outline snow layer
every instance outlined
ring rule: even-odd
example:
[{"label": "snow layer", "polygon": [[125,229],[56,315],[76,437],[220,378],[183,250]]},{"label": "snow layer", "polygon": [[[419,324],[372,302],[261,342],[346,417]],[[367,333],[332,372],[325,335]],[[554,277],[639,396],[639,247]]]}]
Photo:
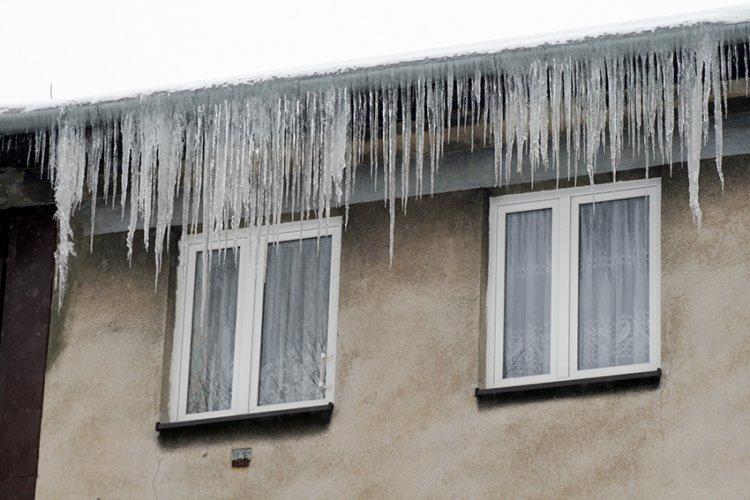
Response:
[{"label": "snow layer", "polygon": [[257,84],[272,81],[306,79],[353,72],[373,70],[401,65],[462,58],[479,55],[596,41],[600,42],[609,39],[644,35],[704,24],[729,25],[750,22],[750,4],[748,4],[621,23],[548,33],[516,38],[507,38],[457,46],[438,48],[433,50],[346,61],[330,64],[287,69],[266,73],[245,75],[229,79],[215,80],[205,80],[116,94],[105,94],[77,100],[51,100],[19,106],[4,106],[0,102],[0,131],[7,127],[13,115],[80,105],[110,103],[135,99],[139,100],[158,94],[188,92]]},{"label": "snow layer", "polygon": [[[722,126],[730,83],[747,64],[750,23],[726,23],[750,18],[733,10],[735,17],[716,14],[717,23],[701,23],[640,33],[530,49],[520,41],[504,52],[489,46],[455,57],[448,56],[324,75],[274,79],[186,92],[163,92],[119,102],[66,106],[53,110],[11,111],[0,117],[0,133],[10,138],[23,122],[33,136],[30,150],[54,184],[59,228],[56,283],[62,290],[66,282],[68,260],[75,253],[70,220],[86,195],[118,203],[128,221],[127,245],[131,254],[135,231],[155,220],[155,239],[144,230],[144,246],[154,246],[157,269],[177,199],[182,203],[183,234],[203,230],[207,242],[218,233],[227,237],[241,225],[262,226],[278,223],[286,206],[301,218],[327,218],[333,206],[347,206],[360,164],[370,164],[370,176],[382,164],[384,173],[383,196],[390,211],[391,255],[393,259],[393,230],[397,196],[406,209],[409,174],[414,169],[418,194],[431,188],[451,129],[477,143],[495,146],[495,175],[498,186],[523,165],[518,158],[529,157],[532,177],[538,169],[553,170],[557,177],[572,177],[585,168],[592,180],[597,155],[608,154],[615,174],[626,142],[648,161],[654,156],[671,165],[672,144],[676,139],[686,153],[690,182],[689,199],[696,221],[700,221],[698,174],[701,149],[708,136],[711,115],[716,133],[717,172],[721,178]],[[560,153],[563,144],[570,153],[563,163]]]}]

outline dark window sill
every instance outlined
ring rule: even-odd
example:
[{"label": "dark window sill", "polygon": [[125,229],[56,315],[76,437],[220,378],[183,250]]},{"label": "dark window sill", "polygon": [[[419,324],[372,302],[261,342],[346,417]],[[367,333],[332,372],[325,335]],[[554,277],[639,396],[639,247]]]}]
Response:
[{"label": "dark window sill", "polygon": [[158,432],[164,432],[172,430],[192,428],[201,428],[234,422],[242,422],[256,420],[265,420],[285,417],[295,415],[321,415],[330,416],[334,406],[332,402],[324,405],[278,410],[274,410],[249,414],[237,415],[222,417],[171,422],[157,422],[154,429]]},{"label": "dark window sill", "polygon": [[652,371],[606,376],[584,379],[567,380],[541,383],[518,386],[494,388],[475,388],[475,396],[480,399],[514,398],[526,395],[535,395],[564,393],[580,388],[605,389],[619,387],[630,387],[636,385],[658,385],[662,374],[661,368]]}]

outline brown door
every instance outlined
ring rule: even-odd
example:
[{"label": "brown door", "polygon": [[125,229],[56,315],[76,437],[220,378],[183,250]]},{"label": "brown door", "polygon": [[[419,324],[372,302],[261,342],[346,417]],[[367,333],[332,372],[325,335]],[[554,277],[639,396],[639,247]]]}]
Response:
[{"label": "brown door", "polygon": [[0,312],[0,499],[22,499],[33,498],[36,484],[41,418],[54,267],[55,227],[50,207],[37,207],[28,209],[13,209],[0,212]]}]

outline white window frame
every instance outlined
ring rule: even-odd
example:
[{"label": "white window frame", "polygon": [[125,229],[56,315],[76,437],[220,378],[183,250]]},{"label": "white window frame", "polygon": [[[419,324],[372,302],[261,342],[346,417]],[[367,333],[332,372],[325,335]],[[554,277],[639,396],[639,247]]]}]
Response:
[{"label": "white window frame", "polygon": [[[660,369],[661,307],[661,180],[656,178],[597,185],[495,197],[490,199],[489,234],[489,258],[487,290],[487,320],[485,388],[499,388],[645,372]],[[583,370],[578,369],[578,249],[580,204],[646,196],[649,204],[649,359],[648,363]],[[547,208],[552,209],[552,247],[550,365],[550,374],[511,378],[503,378],[503,366],[505,266],[505,223],[507,214]]]},{"label": "white window frame", "polygon": [[[326,219],[292,222],[258,228],[246,228],[234,231],[224,231],[215,233],[208,245],[209,250],[238,247],[240,252],[232,395],[230,409],[197,413],[186,413],[191,344],[196,260],[198,253],[206,249],[205,234],[191,234],[180,242],[180,262],[178,269],[175,321],[170,376],[169,421],[188,421],[309,407],[333,403],[335,395],[335,377],[342,217],[331,217]],[[269,243],[307,239],[319,237],[332,237],[328,314],[327,349],[320,365],[324,367],[323,398],[314,400],[258,406],[258,393],[262,323],[267,255]]]}]

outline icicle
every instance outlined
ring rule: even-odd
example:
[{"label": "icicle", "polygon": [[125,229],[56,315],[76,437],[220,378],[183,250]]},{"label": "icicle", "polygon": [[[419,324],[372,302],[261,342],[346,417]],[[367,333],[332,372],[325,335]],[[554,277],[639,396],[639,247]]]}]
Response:
[{"label": "icicle", "polygon": [[377,189],[377,176],[373,175],[378,171],[378,165],[377,140],[379,127],[378,122],[378,109],[379,99],[378,99],[375,91],[370,90],[369,95],[369,102],[368,111],[369,115],[370,147],[370,176],[375,178],[375,189]]},{"label": "icicle", "polygon": [[402,208],[405,212],[409,194],[409,183],[411,156],[411,137],[412,121],[411,108],[412,104],[411,95],[411,86],[407,86],[401,90],[400,98],[401,106],[402,128],[402,161],[401,184]]},{"label": "icicle", "polygon": [[503,103],[502,96],[497,79],[492,79],[489,94],[490,103],[489,107],[490,111],[490,121],[492,129],[494,148],[494,176],[496,185],[500,186],[502,182],[503,164],[502,160],[503,150],[503,145],[502,141],[503,133]]},{"label": "icicle", "polygon": [[546,130],[546,126],[548,122],[546,101],[548,94],[546,72],[546,68],[541,61],[534,61],[531,66],[528,79],[529,93],[528,101],[529,105],[528,131],[529,157],[531,166],[532,184],[534,174],[542,160],[543,150],[546,154],[546,145],[543,149],[542,143],[546,144],[547,137]]},{"label": "icicle", "polygon": [[610,160],[613,180],[616,180],[616,173],[620,163],[620,156],[622,149],[623,131],[624,84],[622,76],[622,60],[618,57],[605,59],[607,77],[608,121]]},{"label": "icicle", "polygon": [[710,85],[710,81],[704,84],[703,74],[709,58],[710,49],[704,39],[695,53],[683,54],[683,66],[681,74],[683,88],[681,97],[684,101],[682,107],[685,141],[687,153],[687,161],[689,184],[689,203],[695,219],[700,224],[702,214],[698,200],[699,190],[700,156],[703,135],[707,118],[704,114],[706,110],[705,102],[705,86]]},{"label": "icicle", "polygon": [[482,81],[483,85],[482,90],[482,94],[484,97],[484,105],[482,109],[481,119],[482,137],[482,146],[486,147],[487,145],[489,115],[489,110],[491,98],[490,95],[490,86],[492,85],[492,81],[490,77],[485,77]]},{"label": "icicle", "polygon": [[[722,193],[724,190],[724,177],[722,167],[723,145],[723,129],[722,92],[726,98],[726,86],[722,84],[721,78],[726,76],[721,72],[717,71],[715,64],[712,64],[710,75],[711,77],[711,90],[713,94],[714,114],[715,148],[715,162],[717,171],[721,186]],[[709,78],[707,74],[705,78]]]},{"label": "icicle", "polygon": [[384,97],[383,108],[383,136],[384,166],[385,178],[384,183],[387,187],[387,199],[389,211],[389,267],[393,263],[394,243],[395,213],[396,203],[395,199],[396,193],[396,154],[398,94],[392,87],[383,90]]},{"label": "icicle", "polygon": [[470,151],[473,152],[475,144],[475,128],[479,121],[479,116],[482,96],[481,91],[482,75],[480,71],[476,70],[473,78],[471,81],[471,87],[472,91],[471,98],[471,113],[470,136]]},{"label": "icicle", "polygon": [[90,227],[90,246],[89,251],[93,253],[93,244],[95,229],[96,209],[96,205],[98,190],[100,165],[102,161],[102,155],[104,151],[104,136],[105,132],[98,127],[91,130],[86,157],[87,162],[86,173],[88,184],[88,190],[91,202]]},{"label": "icicle", "polygon": [[425,132],[426,86],[426,82],[421,78],[416,81],[416,87],[415,104],[416,108],[415,113],[415,132],[416,136],[415,153],[415,164],[416,188],[417,193],[420,198],[423,193],[423,179],[425,148]]},{"label": "icicle", "polygon": [[663,80],[661,85],[663,92],[663,107],[664,125],[663,129],[664,139],[664,147],[666,155],[664,159],[669,166],[671,174],[673,159],[673,139],[674,135],[675,105],[675,75],[674,68],[675,60],[674,55],[670,52],[662,53],[662,61],[661,63]]},{"label": "icicle", "polygon": [[[71,222],[74,210],[81,203],[82,199],[86,165],[85,140],[85,127],[75,118],[68,120],[64,110],[58,118],[54,131],[51,136],[55,149],[50,158],[48,170],[55,189],[55,203],[57,207],[56,217],[58,225],[58,243],[55,255],[55,259],[57,263],[54,279],[55,286],[62,291],[67,283],[67,264],[70,258],[75,255]],[[62,304],[63,294],[60,292],[58,306]]]}]

